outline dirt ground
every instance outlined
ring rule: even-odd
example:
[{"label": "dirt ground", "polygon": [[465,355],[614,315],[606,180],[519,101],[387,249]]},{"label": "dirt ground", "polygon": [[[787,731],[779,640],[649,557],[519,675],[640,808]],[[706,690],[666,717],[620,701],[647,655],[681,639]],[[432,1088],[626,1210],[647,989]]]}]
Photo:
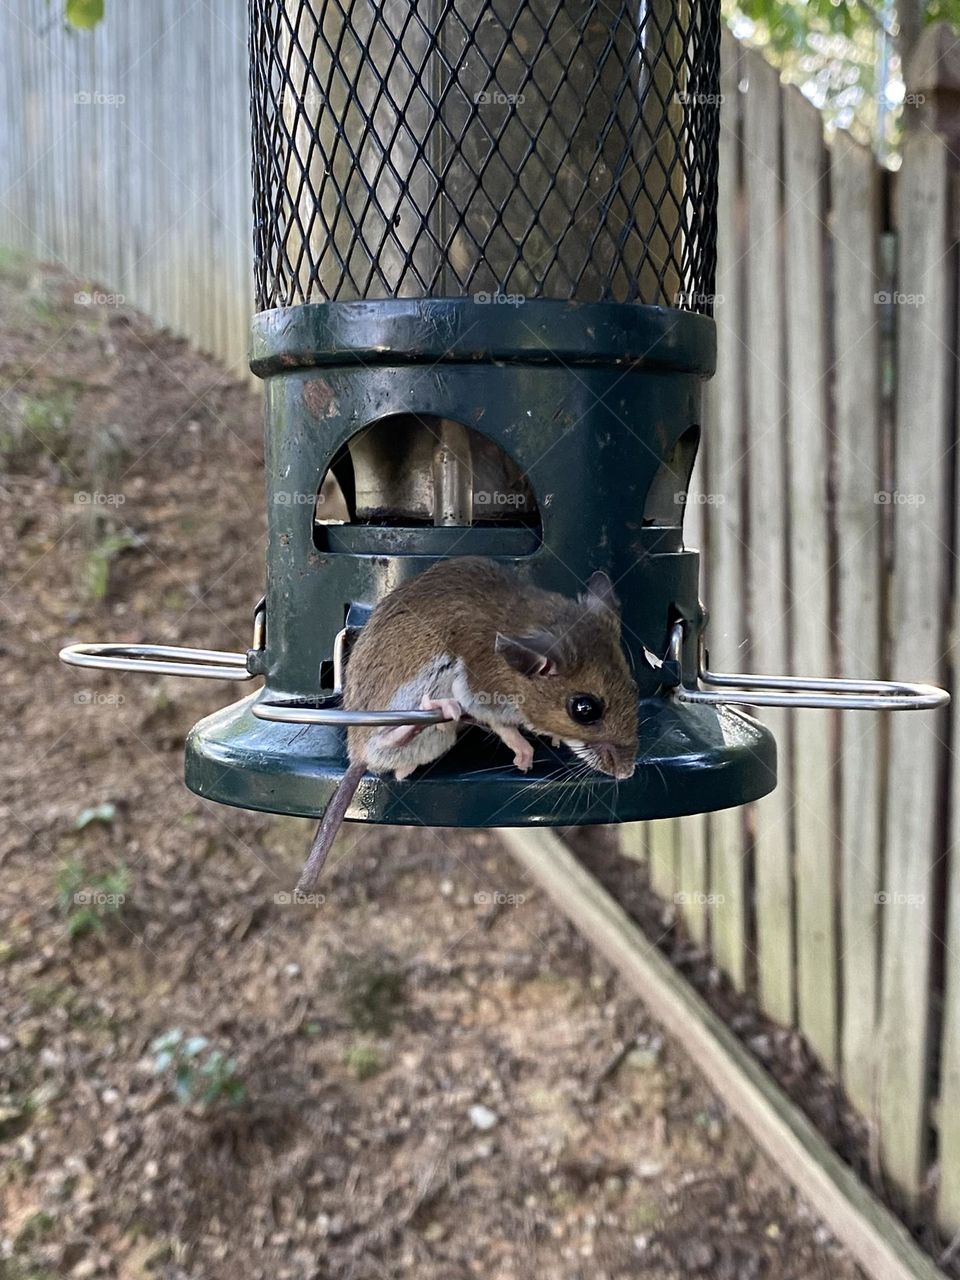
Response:
[{"label": "dirt ground", "polygon": [[181,742],[192,722],[230,697],[230,686],[64,669],[55,656],[64,642],[95,638],[245,649],[262,580],[263,528],[259,406],[249,389],[123,307],[74,301],[90,285],[6,258],[0,264],[0,490],[3,573],[0,649],[3,700],[0,850],[0,1278],[12,1280],[102,1276],[164,1280],[373,1280],[412,1275],[421,1280],[621,1280],[635,1276],[852,1280],[861,1274],[703,1083],[681,1047],[666,1040],[635,997],[522,875],[491,834],[350,827],[341,838],[317,903],[284,903],[305,851],[310,823],[218,808],[183,788]]}]

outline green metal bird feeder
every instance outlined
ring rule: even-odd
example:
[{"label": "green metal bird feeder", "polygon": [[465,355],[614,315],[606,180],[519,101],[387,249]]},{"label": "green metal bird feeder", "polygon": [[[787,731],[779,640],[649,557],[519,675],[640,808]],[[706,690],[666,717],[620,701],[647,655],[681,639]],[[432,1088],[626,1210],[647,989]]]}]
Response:
[{"label": "green metal bird feeder", "polygon": [[344,712],[337,697],[351,638],[386,592],[446,556],[494,557],[537,585],[573,596],[596,568],[609,573],[623,601],[623,635],[640,691],[640,744],[634,777],[608,788],[560,768],[563,756],[541,743],[531,774],[519,774],[503,747],[471,728],[444,759],[404,781],[368,777],[348,816],[374,822],[467,826],[589,823],[663,818],[738,805],[765,795],[776,785],[775,741],[740,705],[919,707],[941,705],[947,695],[926,686],[717,675],[706,668],[698,553],[683,546],[681,513],[700,435],[702,384],[713,372],[720,23],[716,0],[250,0],[257,296],[250,367],[265,381],[266,479],[269,527],[265,600],[257,607],[253,646],[245,655],[147,646],[74,645],[62,655],[72,663],[230,679],[264,678],[259,691],[199,722],[186,744],[186,784],[205,798],[253,809],[308,816],[321,814],[346,767]]}]

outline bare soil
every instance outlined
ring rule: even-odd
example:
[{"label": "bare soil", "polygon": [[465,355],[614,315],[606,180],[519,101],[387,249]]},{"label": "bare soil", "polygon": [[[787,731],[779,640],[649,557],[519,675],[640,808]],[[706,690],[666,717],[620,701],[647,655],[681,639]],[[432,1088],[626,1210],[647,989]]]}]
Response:
[{"label": "bare soil", "polygon": [[[228,698],[231,686],[70,670],[57,663],[58,648],[74,639],[145,640],[244,650],[264,570],[259,402],[249,388],[128,310],[77,305],[73,295],[86,284],[6,258],[0,265],[0,388],[3,750],[0,903],[0,1278],[14,1280],[101,1276],[163,1280],[371,1280],[414,1275],[420,1280],[756,1278],[853,1280],[861,1274],[702,1081],[682,1047],[666,1040],[640,1003],[521,873],[491,833],[352,827],[342,835],[317,904],[284,903],[305,852],[311,824],[211,806],[182,786],[182,739],[192,723]],[[173,1030],[205,1038],[177,1094],[175,1078],[152,1041]],[[605,858],[602,834],[579,834],[581,848]],[[216,1050],[229,1058],[202,1075]]]}]

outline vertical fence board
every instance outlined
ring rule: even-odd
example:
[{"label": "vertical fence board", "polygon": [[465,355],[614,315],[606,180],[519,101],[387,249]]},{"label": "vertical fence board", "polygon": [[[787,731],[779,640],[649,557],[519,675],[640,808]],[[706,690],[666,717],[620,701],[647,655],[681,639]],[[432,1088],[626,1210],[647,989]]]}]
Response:
[{"label": "vertical fence board", "polygon": [[[951,858],[948,870],[948,889],[944,1005],[944,1026],[941,1049],[941,1077],[939,1101],[939,1165],[938,1222],[945,1235],[952,1236],[960,1229],[960,869],[957,864],[957,852],[960,848],[960,814],[956,800],[960,792],[960,760],[955,752],[951,762],[951,793],[954,801],[951,816],[950,843]],[[960,741],[960,700],[953,703],[953,743]],[[960,622],[960,610],[955,599],[953,613],[954,631]]]},{"label": "vertical fence board", "polygon": [[[750,636],[753,666],[762,673],[777,674],[788,671],[786,555],[788,491],[785,485],[783,347],[782,303],[783,297],[780,128],[781,96],[778,73],[753,51],[745,52],[748,87],[745,99],[745,166],[748,212],[746,252],[747,448],[749,542],[747,564]],[[779,783],[774,793],[753,806],[759,998],[765,1011],[778,1021],[789,1025],[793,1019],[793,880],[790,803],[792,774],[788,714],[780,709],[765,709],[762,718],[777,738]]]},{"label": "vertical fence board", "polygon": [[[784,180],[787,193],[783,230],[789,247],[785,260],[788,389],[787,454],[790,495],[790,666],[799,674],[829,674],[832,667],[827,456],[828,418],[828,355],[825,262],[824,254],[827,168],[821,116],[795,86],[784,91]],[[811,709],[794,716],[792,793],[796,896],[797,1022],[823,1063],[832,1069],[838,1061],[837,913],[833,773],[835,766],[832,712]]]},{"label": "vertical fence board", "polygon": [[623,824],[620,831],[620,849],[623,855],[641,863],[646,863],[648,859],[648,824],[643,822]]},{"label": "vertical fence board", "polygon": [[[949,769],[950,821],[948,836],[947,896],[945,934],[944,1020],[941,1048],[941,1072],[939,1096],[939,1157],[938,1222],[945,1235],[954,1236],[960,1228],[960,868],[957,863],[960,846],[960,758],[956,749],[960,740],[960,701],[955,698],[950,713],[952,750]],[[951,609],[951,638],[955,640],[949,656],[954,689],[958,669],[955,638],[960,634],[960,584],[954,579]],[[955,174],[952,180],[952,212],[955,237],[960,223],[960,178]],[[960,276],[955,259],[950,265],[956,291],[952,302],[957,312],[957,332],[960,332]],[[954,494],[960,494],[960,452],[954,451]],[[956,557],[960,538],[960,528],[955,515],[950,544]],[[954,369],[955,394],[960,404],[960,366]],[[949,442],[956,444],[956,426]]]},{"label": "vertical fence board", "polygon": [[[936,678],[943,666],[944,622],[942,606],[947,585],[946,458],[951,401],[948,384],[952,356],[943,336],[952,334],[952,290],[948,285],[948,152],[934,134],[907,135],[898,183],[900,243],[899,297],[922,296],[922,305],[898,304],[895,309],[898,328],[897,395],[894,448],[893,573],[891,592],[891,660],[893,677]],[[933,868],[937,853],[938,774],[942,756],[943,718],[930,714],[916,717],[894,716],[890,726],[890,771],[887,789],[887,830],[883,917],[882,1024],[879,1100],[881,1149],[886,1169],[908,1202],[914,1202],[922,1186],[926,1151],[929,1002]]]},{"label": "vertical fence board", "polygon": [[676,893],[680,827],[679,820],[674,818],[648,822],[648,855],[650,883],[655,892],[666,899],[671,900]]},{"label": "vertical fence board", "polygon": [[[881,451],[880,391],[882,382],[879,308],[873,298],[882,287],[879,258],[879,176],[873,155],[840,132],[831,147],[833,290],[833,345],[835,361],[834,477],[837,538],[837,632],[841,676],[873,678],[881,674],[882,576],[881,505],[876,498],[884,488]],[[879,941],[876,894],[880,891],[881,789],[881,736],[880,713],[860,712],[840,716],[841,766],[839,828],[842,915],[840,973],[843,996],[841,1060],[843,1080],[851,1100],[864,1114],[872,1114],[875,1090]]]},{"label": "vertical fence board", "polygon": [[[706,508],[710,593],[706,598],[710,609],[708,640],[714,665],[727,669],[742,669],[747,621],[742,556],[747,534],[742,499],[742,464],[744,413],[743,382],[744,369],[742,263],[743,244],[740,221],[743,196],[739,183],[742,128],[739,48],[724,30],[721,61],[720,182],[718,204],[718,265],[716,313],[718,333],[718,359],[716,377],[707,385],[704,435],[705,489],[710,500]],[[707,827],[710,852],[711,932],[714,957],[736,988],[744,989],[747,975],[747,851],[743,809],[732,809],[709,815]]]},{"label": "vertical fence board", "polygon": [[708,937],[708,921],[709,917],[707,899],[710,889],[707,825],[706,815],[693,815],[679,819],[679,857],[677,879],[677,901],[690,936],[700,946],[705,945]]}]

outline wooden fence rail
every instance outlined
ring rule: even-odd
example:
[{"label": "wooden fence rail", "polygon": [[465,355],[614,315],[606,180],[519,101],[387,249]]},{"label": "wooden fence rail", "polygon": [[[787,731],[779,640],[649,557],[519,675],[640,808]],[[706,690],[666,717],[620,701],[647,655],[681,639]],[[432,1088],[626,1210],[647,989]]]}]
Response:
[{"label": "wooden fence rail", "polygon": [[[870,154],[842,135],[826,146],[817,111],[752,52],[724,39],[718,294],[719,368],[708,392],[703,444],[686,513],[686,542],[702,547],[712,663],[716,668],[950,680],[955,617],[957,330],[957,186],[946,147],[926,130],[907,139],[901,172],[883,174]],[[942,1228],[960,1228],[960,876],[953,854],[960,838],[960,767],[948,747],[960,728],[958,704],[949,716],[766,712],[780,744],[780,787],[749,808],[627,829],[623,850],[647,862],[653,888],[675,903],[693,939],[778,1022],[798,1027],[877,1131],[884,1168],[911,1203],[937,1164]],[[46,0],[27,0],[0,19],[0,242],[65,266],[122,296],[243,372],[252,293],[245,36],[241,8],[228,0],[117,5],[94,35],[69,35]]]}]

